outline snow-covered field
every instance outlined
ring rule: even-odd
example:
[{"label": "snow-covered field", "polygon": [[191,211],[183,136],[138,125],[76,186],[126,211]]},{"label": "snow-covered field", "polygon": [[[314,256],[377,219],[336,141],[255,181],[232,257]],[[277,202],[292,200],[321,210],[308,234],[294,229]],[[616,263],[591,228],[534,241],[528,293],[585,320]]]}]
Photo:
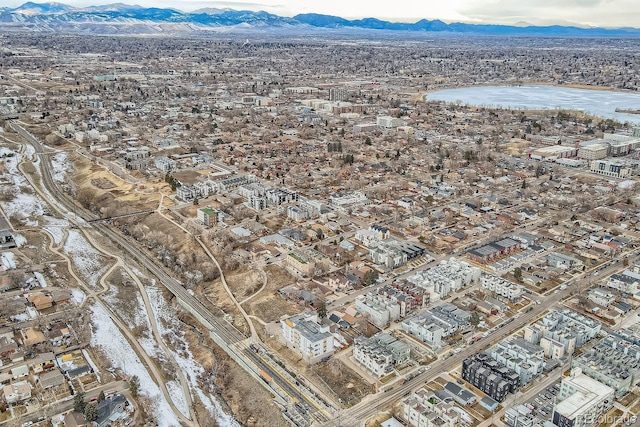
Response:
[{"label": "snow-covered field", "polygon": [[177,381],[173,380],[167,382],[166,386],[169,393],[172,399],[174,404],[182,414],[188,417],[189,415],[189,408],[186,400],[184,394],[181,384]]},{"label": "snow-covered field", "polygon": [[[152,308],[158,324],[159,331],[162,336],[182,344],[176,345],[175,342],[173,348],[185,348],[186,350],[182,352],[173,352],[173,357],[181,369],[191,387],[196,393],[209,412],[216,417],[219,425],[223,427],[239,427],[239,424],[235,421],[231,415],[225,413],[214,397],[206,394],[199,387],[197,381],[198,376],[204,371],[204,368],[194,360],[189,350],[188,344],[182,337],[182,335],[177,335],[175,331],[180,331],[183,326],[176,321],[177,315],[175,309],[167,304],[162,295],[161,290],[154,286],[148,286],[146,289]],[[160,318],[171,323],[172,327],[166,328]]]},{"label": "snow-covered field", "polygon": [[2,158],[6,168],[7,174],[12,175],[20,175],[17,166],[20,160],[20,154],[6,147],[0,147],[0,158]]},{"label": "snow-covered field", "polygon": [[68,236],[63,249],[71,258],[73,263],[81,276],[90,287],[99,288],[98,281],[99,279],[109,267],[105,263],[106,259],[96,251],[82,235],[76,230],[69,230]]},{"label": "snow-covered field", "polygon": [[[160,354],[157,343],[151,332],[152,328],[149,319],[146,314],[144,302],[137,288],[129,287],[126,292],[129,300],[135,300],[135,308],[133,309],[129,306],[127,310],[122,308],[119,292],[124,292],[112,285],[108,293],[104,294],[102,298],[109,306],[114,307],[120,306],[119,317],[129,325],[131,329],[136,329],[142,336],[137,339],[140,344],[148,355],[155,358],[162,358],[162,354]],[[131,311],[133,311],[134,315],[130,315]]]},{"label": "snow-covered field", "polygon": [[[29,194],[25,192],[18,192],[12,200],[5,202],[1,202],[5,213],[8,217],[15,216],[23,219],[27,219],[40,216],[44,214],[43,204],[39,198],[34,194]],[[37,225],[37,221],[29,220],[27,225]]]},{"label": "snow-covered field", "polygon": [[[34,193],[33,190],[17,168],[21,158],[21,154],[13,151],[5,147],[0,147],[0,161],[4,162],[7,171],[0,177],[18,190],[12,200],[5,202],[0,202],[5,213],[8,217],[15,216],[26,219],[36,216],[40,216],[44,213],[43,204]],[[29,221],[29,225],[38,225],[36,223]],[[11,157],[2,157],[11,155]]]},{"label": "snow-covered field", "polygon": [[181,425],[159,388],[153,380],[129,343],[118,329],[102,306],[94,304],[91,308],[92,314],[92,322],[94,326],[90,345],[101,349],[105,356],[109,358],[113,366],[119,369],[129,376],[138,376],[140,380],[140,393],[152,399],[155,418],[160,427],[171,427]]}]

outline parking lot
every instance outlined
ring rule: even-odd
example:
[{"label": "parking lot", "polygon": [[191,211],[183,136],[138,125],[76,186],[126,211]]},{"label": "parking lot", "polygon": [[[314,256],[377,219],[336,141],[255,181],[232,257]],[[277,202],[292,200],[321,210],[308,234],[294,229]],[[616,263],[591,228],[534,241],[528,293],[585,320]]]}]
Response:
[{"label": "parking lot", "polygon": [[532,411],[532,414],[541,419],[546,420],[551,420],[553,409],[556,402],[556,397],[560,390],[560,379],[556,381],[546,388],[522,403],[524,405]]}]

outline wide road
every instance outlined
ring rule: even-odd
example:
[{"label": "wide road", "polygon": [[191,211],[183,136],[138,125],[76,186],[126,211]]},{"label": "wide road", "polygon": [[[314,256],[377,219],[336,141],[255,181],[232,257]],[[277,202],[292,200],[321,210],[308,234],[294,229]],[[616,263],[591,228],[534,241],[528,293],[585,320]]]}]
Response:
[{"label": "wide road", "polygon": [[[429,365],[429,370],[402,385],[397,385],[388,391],[370,395],[357,404],[350,408],[342,411],[331,421],[323,425],[334,426],[357,427],[363,425],[365,421],[378,413],[421,385],[434,379],[444,372],[450,371],[461,364],[463,360],[476,354],[484,351],[492,345],[539,318],[546,311],[560,301],[570,296],[574,289],[572,285],[590,275],[595,268],[577,276],[566,282],[566,289],[538,298],[542,300],[542,304],[531,304],[532,310],[527,313],[522,313],[520,317],[499,328],[487,337],[445,360],[439,360]],[[621,255],[620,260],[612,262],[599,272],[599,278],[605,277],[624,268]],[[637,257],[638,250],[631,252],[634,256],[630,258],[630,266]]]}]

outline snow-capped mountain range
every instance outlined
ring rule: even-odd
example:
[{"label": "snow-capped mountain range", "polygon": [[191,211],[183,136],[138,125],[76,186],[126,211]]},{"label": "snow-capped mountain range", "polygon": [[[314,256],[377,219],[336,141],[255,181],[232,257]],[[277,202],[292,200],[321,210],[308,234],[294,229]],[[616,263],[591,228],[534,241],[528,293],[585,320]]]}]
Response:
[{"label": "snow-capped mountain range", "polygon": [[584,28],[573,26],[533,26],[519,23],[512,26],[502,25],[455,23],[423,19],[413,23],[393,22],[372,18],[350,20],[336,16],[308,13],[287,18],[262,11],[235,10],[226,8],[209,8],[188,12],[167,8],[150,8],[119,3],[78,8],[60,3],[38,3],[28,2],[16,8],[0,7],[0,31],[26,31],[105,34],[158,34],[191,33],[207,31],[284,31],[293,32],[342,30],[347,31],[386,31],[435,32],[492,35],[555,36],[618,36],[640,37],[640,29],[630,28]]}]

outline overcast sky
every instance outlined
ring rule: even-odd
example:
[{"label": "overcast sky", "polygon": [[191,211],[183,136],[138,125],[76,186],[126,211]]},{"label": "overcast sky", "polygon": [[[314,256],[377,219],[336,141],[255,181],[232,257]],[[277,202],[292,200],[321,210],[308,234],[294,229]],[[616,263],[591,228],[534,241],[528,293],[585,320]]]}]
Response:
[{"label": "overcast sky", "polygon": [[[432,19],[441,19],[448,22],[454,21],[513,24],[523,22],[534,24],[565,24],[569,23],[590,26],[616,27],[625,26],[639,27],[640,0],[257,0],[256,2],[237,0],[212,1],[206,0],[57,0],[73,6],[82,6],[120,2],[145,6],[164,7],[171,7],[186,11],[207,7],[246,10],[262,10],[284,16],[313,12],[318,13],[336,15],[348,18],[375,17],[388,20],[413,22],[423,18]],[[0,2],[11,7],[18,6],[27,0],[4,0]],[[33,0],[41,3],[47,0]]]}]

